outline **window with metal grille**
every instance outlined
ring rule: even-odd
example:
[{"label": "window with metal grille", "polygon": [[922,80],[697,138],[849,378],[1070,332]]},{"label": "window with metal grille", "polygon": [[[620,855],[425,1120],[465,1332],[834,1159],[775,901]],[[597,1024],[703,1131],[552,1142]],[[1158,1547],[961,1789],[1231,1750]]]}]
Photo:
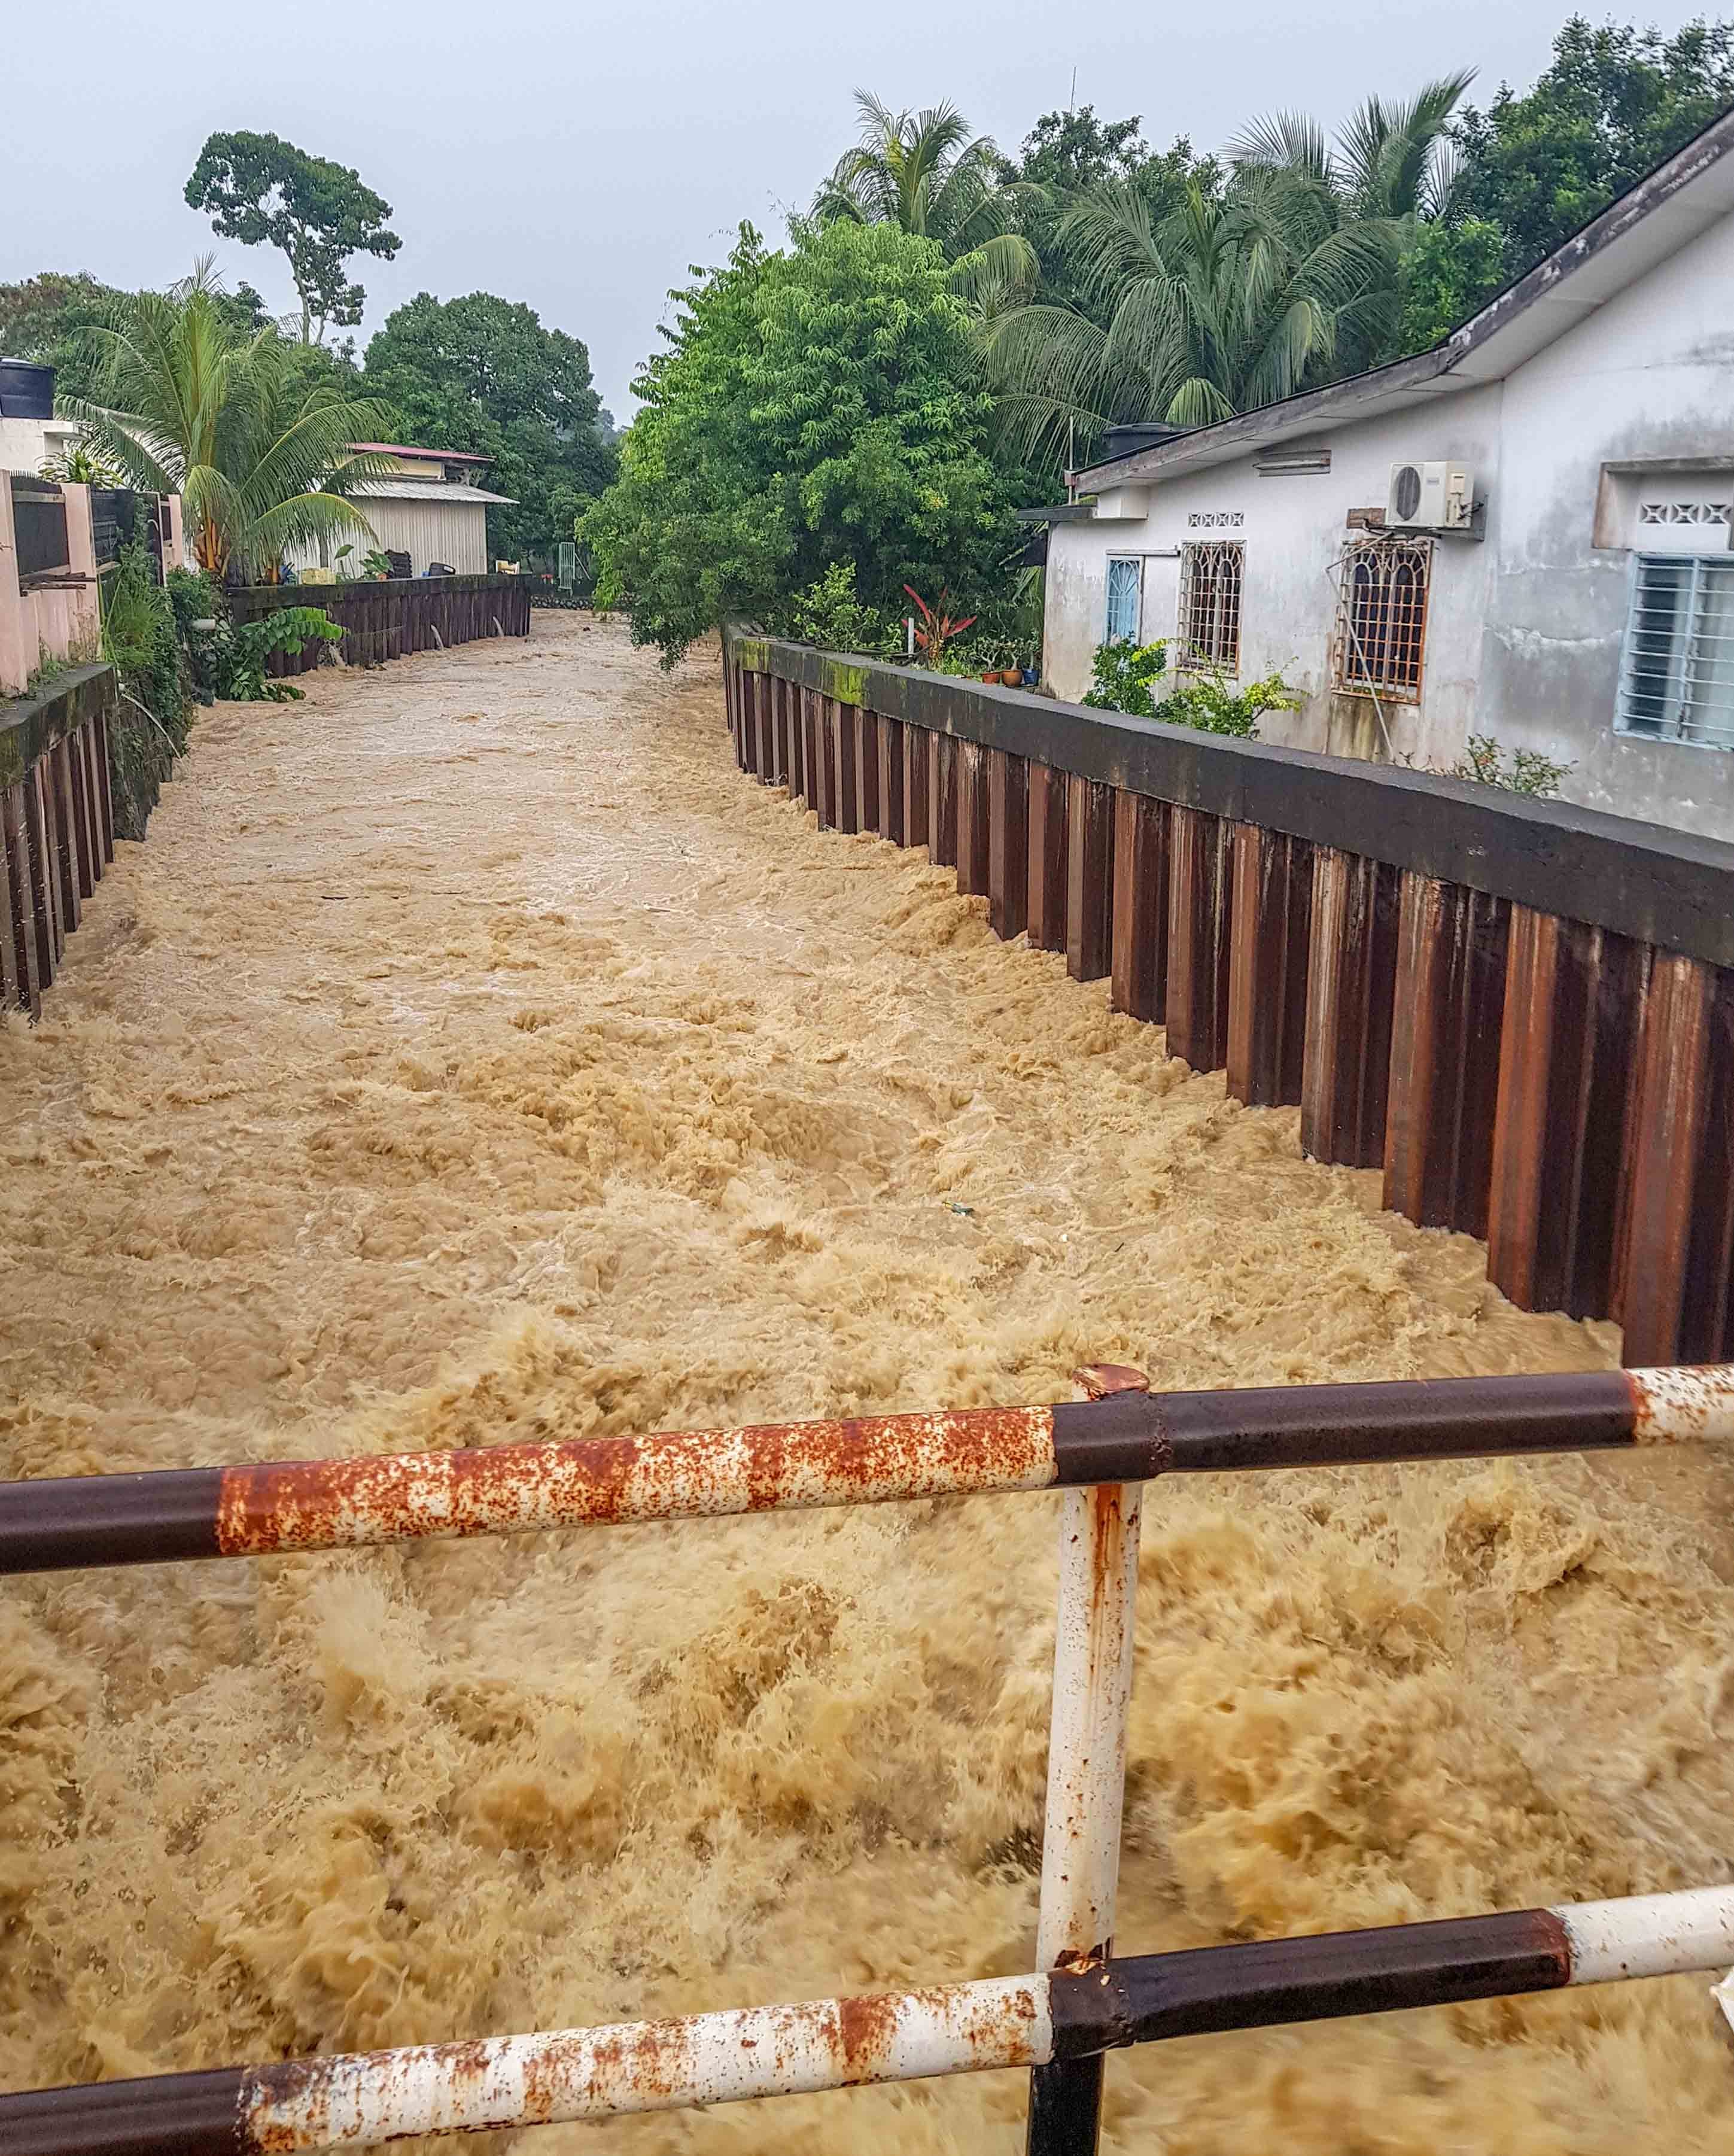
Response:
[{"label": "window with metal grille", "polygon": [[1136,642],[1140,634],[1142,562],[1138,557],[1111,557],[1107,563],[1107,604],[1106,636],[1110,642],[1128,638]]},{"label": "window with metal grille", "polygon": [[1190,543],[1183,549],[1179,620],[1180,663],[1183,665],[1218,667],[1231,675],[1238,671],[1244,547],[1240,542],[1217,541]]},{"label": "window with metal grille", "polygon": [[1336,686],[1404,701],[1418,701],[1421,689],[1432,551],[1429,541],[1376,539],[1350,547],[1342,561],[1336,653]]},{"label": "window with metal grille", "polygon": [[1632,595],[1623,654],[1616,718],[1616,732],[1721,748],[1734,747],[1734,558],[1639,553],[1635,557]]}]

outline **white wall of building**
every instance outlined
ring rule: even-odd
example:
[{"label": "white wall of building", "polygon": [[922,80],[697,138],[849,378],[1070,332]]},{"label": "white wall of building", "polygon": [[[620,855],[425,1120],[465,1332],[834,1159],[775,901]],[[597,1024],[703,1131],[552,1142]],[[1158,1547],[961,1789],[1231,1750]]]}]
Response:
[{"label": "white wall of building", "polygon": [[1734,835],[1734,752],[1613,734],[1614,701],[1629,596],[1638,484],[1621,483],[1608,544],[1597,546],[1597,511],[1606,462],[1734,458],[1734,217],[1726,217],[1498,383],[1444,392],[1398,413],[1336,424],[1314,438],[1331,450],[1329,472],[1259,475],[1253,449],[1229,462],[1152,480],[1142,519],[1054,524],[1048,551],[1045,680],[1061,698],[1080,698],[1106,626],[1107,559],[1118,554],[1146,556],[1142,634],[1147,641],[1175,634],[1180,547],[1191,539],[1230,536],[1244,543],[1239,680],[1280,672],[1304,699],[1300,711],[1261,720],[1261,738],[1339,754],[1384,754],[1369,700],[1332,692],[1329,662],[1336,603],[1328,573],[1350,538],[1348,511],[1383,506],[1393,461],[1444,459],[1471,465],[1486,507],[1484,538],[1436,537],[1419,703],[1381,702],[1395,753],[1424,763],[1454,762],[1471,730],[1572,765],[1562,796],[1602,808],[1719,835]]},{"label": "white wall of building", "polygon": [[[346,565],[353,575],[363,554],[373,548],[409,554],[413,575],[421,576],[433,560],[445,562],[458,574],[485,573],[493,567],[488,555],[485,503],[478,498],[464,499],[472,490],[453,485],[450,501],[370,497],[358,486],[354,501],[373,530],[374,538],[357,536]],[[319,565],[319,548],[305,547],[295,550],[292,559],[298,568]]]}]

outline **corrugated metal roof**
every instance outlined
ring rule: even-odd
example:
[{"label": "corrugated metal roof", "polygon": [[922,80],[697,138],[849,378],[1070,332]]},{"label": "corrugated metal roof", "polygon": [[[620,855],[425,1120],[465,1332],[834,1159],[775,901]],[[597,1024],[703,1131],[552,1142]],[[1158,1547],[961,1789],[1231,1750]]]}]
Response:
[{"label": "corrugated metal roof", "polygon": [[351,452],[383,453],[440,461],[489,464],[493,461],[491,457],[477,454],[394,444],[357,442],[347,444]]},{"label": "corrugated metal roof", "polygon": [[355,498],[390,498],[438,501],[459,506],[467,502],[500,505],[516,504],[516,498],[501,495],[476,486],[387,477],[358,480],[347,490]]}]

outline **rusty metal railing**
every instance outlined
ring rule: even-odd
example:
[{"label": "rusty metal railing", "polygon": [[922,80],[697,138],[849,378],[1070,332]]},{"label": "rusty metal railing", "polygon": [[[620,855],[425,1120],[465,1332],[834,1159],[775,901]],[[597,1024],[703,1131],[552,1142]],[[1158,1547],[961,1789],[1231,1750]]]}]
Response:
[{"label": "rusty metal railing", "polygon": [[14,2156],[209,2156],[372,2144],[418,2133],[500,2128],[1005,2066],[1030,2069],[1029,2156],[1091,2156],[1098,2143],[1103,2061],[1108,2050],[1167,2038],[1694,1970],[1734,1964],[1734,1887],[1127,1958],[1112,1953],[1142,1483],[1167,1473],[1529,1454],[1734,1438],[1734,1367],[1159,1394],[1136,1371],[1097,1365],[1078,1373],[1085,1401],[419,1455],[0,1484],[0,1573],[346,1548],[433,1537],[1050,1487],[1065,1490],[1036,1974],[922,1990],[0,2095],[0,2148]]}]

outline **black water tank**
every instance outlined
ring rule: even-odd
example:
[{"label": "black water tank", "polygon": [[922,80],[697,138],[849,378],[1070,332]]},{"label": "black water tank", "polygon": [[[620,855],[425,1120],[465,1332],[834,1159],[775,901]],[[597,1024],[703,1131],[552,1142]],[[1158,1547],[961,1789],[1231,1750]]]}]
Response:
[{"label": "black water tank", "polygon": [[1106,429],[1103,461],[1110,461],[1167,442],[1189,430],[1165,424],[1147,423],[1115,425]]},{"label": "black water tank", "polygon": [[54,415],[54,367],[0,357],[0,417],[35,419],[51,418]]}]

